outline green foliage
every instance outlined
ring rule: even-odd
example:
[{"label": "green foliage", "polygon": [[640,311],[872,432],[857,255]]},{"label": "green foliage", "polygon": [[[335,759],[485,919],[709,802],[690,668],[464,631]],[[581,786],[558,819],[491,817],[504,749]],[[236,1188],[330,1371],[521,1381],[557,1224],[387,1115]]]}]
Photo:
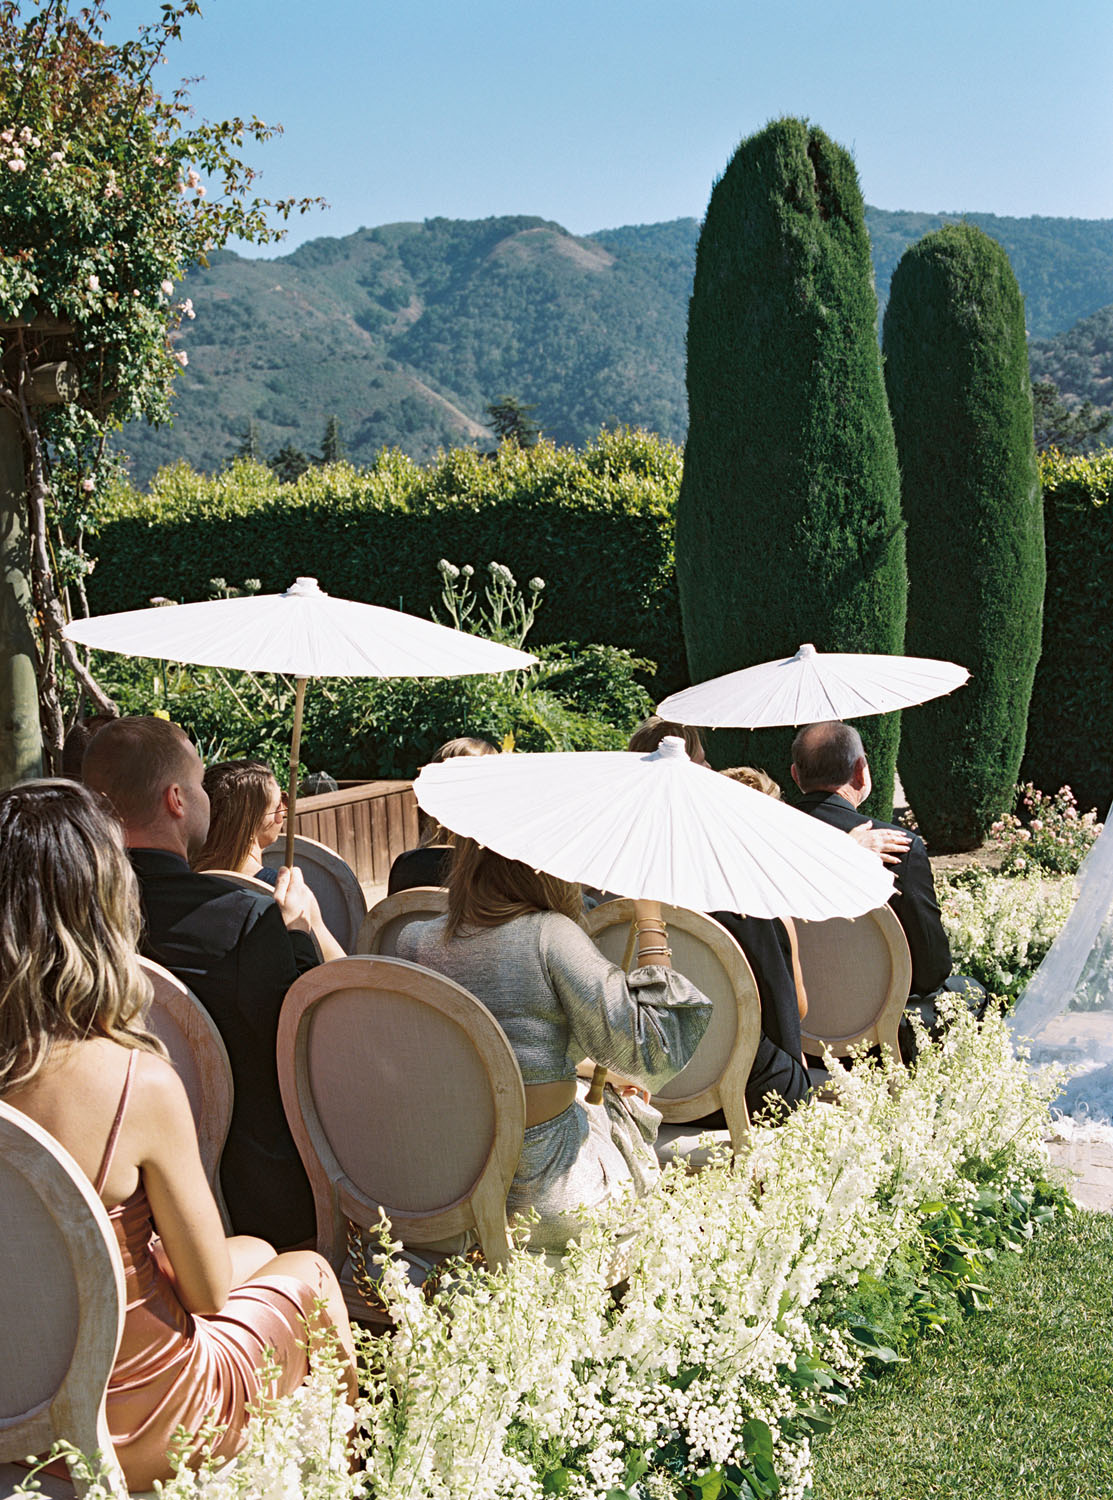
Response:
[{"label": "green foliage", "polygon": [[928,844],[937,849],[967,849],[981,843],[992,823],[1010,809],[1023,751],[1029,701],[1039,652],[1045,575],[1042,506],[1033,440],[1023,301],[1003,248],[972,225],[949,225],[908,249],[894,275],[884,325],[887,385],[901,463],[904,507],[908,525],[909,588],[907,654],[950,659],[970,668],[971,681],[964,689],[906,714],[901,759],[902,783]]},{"label": "green foliage", "polygon": [[1034,432],[1036,447],[1040,453],[1054,448],[1062,452],[1089,452],[1099,447],[1108,436],[1113,422],[1113,411],[1096,408],[1089,399],[1072,408],[1061,399],[1058,388],[1052,381],[1038,381],[1033,384]]},{"label": "green foliage", "polygon": [[537,408],[535,404],[524,404],[511,395],[505,394],[485,407],[491,429],[500,441],[510,440],[525,449],[535,446],[540,434],[540,427],[531,415]]},{"label": "green foliage", "polygon": [[[209,266],[191,272],[184,287],[198,311],[189,336],[190,365],[177,382],[173,429],[129,428],[122,439],[137,483],[147,484],[159,465],[184,458],[196,468],[219,470],[233,453],[246,416],[257,418],[266,452],[289,440],[307,452],[316,451],[329,414],[341,420],[352,461],[370,464],[383,446],[398,446],[420,461],[463,441],[490,445],[484,405],[499,391],[528,392],[544,414],[546,432],[560,443],[583,443],[604,423],[642,425],[678,443],[685,435],[684,332],[699,226],[694,218],[614,229],[579,238],[540,218],[509,217],[475,222],[438,219],[366,229],[342,239],[316,239],[278,260],[249,259],[214,251]],[[972,216],[1007,248],[1025,296],[1030,331],[1043,339],[1113,301],[1113,222]],[[942,215],[892,213],[870,208],[865,211],[881,304],[893,269],[907,245],[945,222]],[[1051,376],[1064,390],[1109,406],[1111,400]]]},{"label": "green foliage", "polygon": [[1030,364],[1033,382],[1053,383],[1071,409],[1090,402],[1093,407],[1109,409],[1113,404],[1113,303],[1081,319],[1055,337],[1031,339],[1029,347]]},{"label": "green foliage", "polygon": [[214,570],[233,580],[258,576],[265,592],[281,592],[297,575],[316,575],[328,593],[427,615],[443,606],[437,563],[443,558],[480,565],[492,557],[501,559],[518,578],[546,578],[545,604],[532,638],[544,644],[565,640],[619,645],[660,664],[654,691],[665,692],[686,682],[673,571],[673,517],[682,456],[674,446],[641,432],[605,432],[578,452],[543,441],[527,452],[505,443],[489,462],[471,450],[448,451],[423,469],[397,452],[386,452],[366,471],[341,464],[309,470],[294,484],[281,486],[268,470],[242,461],[210,479],[179,465],[161,472],[148,497],[122,487],[111,497],[110,512],[93,544],[100,560],[89,581],[91,613],[143,607],[154,594],[182,600],[205,598]]},{"label": "green foliage", "polygon": [[[876,306],[860,190],[850,155],[803,121],[783,119],[742,143],[713,192],[699,246],[688,336],[689,431],[677,521],[677,563],[689,664],[694,681],[795,652],[806,641],[832,651],[900,652],[903,643],[905,576],[898,471],[876,337]],[[899,718],[890,714],[860,724],[870,755],[875,790],[865,811],[890,817]],[[716,760],[752,759],[786,783],[792,731],[715,736]]]},{"label": "green foliage", "polygon": [[310,468],[310,459],[302,450],[290,443],[285,443],[268,462],[268,466],[283,484],[293,483]]},{"label": "green foliage", "polygon": [[1048,575],[1042,651],[1033,688],[1021,776],[1047,792],[1069,783],[1083,809],[1095,808],[1103,817],[1113,800],[1113,640],[1109,632],[1110,584],[1113,572],[1113,451],[1107,450],[1089,457],[1043,454],[1040,464],[1043,483]]},{"label": "green foliage", "polygon": [[338,417],[334,414],[329,417],[323,436],[319,461],[322,465],[329,465],[344,461],[347,456],[346,446],[342,438],[340,425]]}]

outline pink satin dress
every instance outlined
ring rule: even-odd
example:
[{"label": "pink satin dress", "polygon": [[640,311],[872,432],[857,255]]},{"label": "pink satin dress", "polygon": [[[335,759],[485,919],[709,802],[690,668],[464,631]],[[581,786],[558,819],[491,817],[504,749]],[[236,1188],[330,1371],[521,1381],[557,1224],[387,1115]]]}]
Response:
[{"label": "pink satin dress", "polygon": [[[155,1230],[142,1178],[136,1192],[109,1212],[125,1268],[127,1308],[123,1334],[106,1397],[107,1422],[129,1489],[149,1489],[155,1481],[172,1477],[167,1452],[174,1434],[182,1427],[193,1435],[209,1417],[225,1429],[214,1453],[223,1460],[234,1456],[244,1444],[248,1405],[264,1389],[260,1369],[269,1350],[279,1371],[267,1394],[284,1396],[297,1388],[307,1375],[306,1321],[324,1290],[288,1276],[267,1275],[233,1290],[220,1314],[202,1317],[186,1311],[152,1248]],[[95,1186],[99,1195],[110,1166],[131,1086],[133,1051],[120,1101]]]}]

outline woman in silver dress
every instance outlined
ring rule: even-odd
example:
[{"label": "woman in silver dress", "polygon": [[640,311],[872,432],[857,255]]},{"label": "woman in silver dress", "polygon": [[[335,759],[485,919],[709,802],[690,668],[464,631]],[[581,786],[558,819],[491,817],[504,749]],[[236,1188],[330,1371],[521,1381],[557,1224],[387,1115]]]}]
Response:
[{"label": "woman in silver dress", "polygon": [[[534,1211],[540,1220],[531,1228],[531,1249],[559,1249],[576,1233],[578,1208],[599,1204],[631,1184],[639,1194],[651,1186],[659,1170],[652,1146],[661,1117],[641,1097],[666,1083],[687,1064],[710,1022],[711,1001],[670,967],[665,928],[655,903],[637,903],[639,965],[627,973],[607,960],[581,928],[582,890],[461,838],[449,877],[449,909],[446,916],[409,925],[399,937],[397,955],[444,974],[474,994],[494,1014],[516,1055],[526,1089],[526,1127],[523,1151],[508,1197],[508,1214]],[[588,1104],[576,1068],[586,1058],[617,1073],[599,1105]]]}]

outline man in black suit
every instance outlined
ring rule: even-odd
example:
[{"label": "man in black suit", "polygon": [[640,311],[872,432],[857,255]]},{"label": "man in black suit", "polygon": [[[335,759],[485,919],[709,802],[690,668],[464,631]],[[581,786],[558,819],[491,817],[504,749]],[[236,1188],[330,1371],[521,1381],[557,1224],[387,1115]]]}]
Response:
[{"label": "man in black suit", "polygon": [[[911,1007],[919,1010],[930,1030],[936,1021],[933,1000],[943,989],[965,993],[976,1009],[985,998],[980,984],[965,976],[952,976],[952,959],[937,900],[930,863],[923,841],[915,835],[892,868],[896,889],[889,902],[906,935],[912,963]],[[791,775],[802,794],[801,810],[846,833],[871,821],[857,810],[871,792],[870,772],[862,741],[856,730],[840,721],[827,721],[803,727],[793,741]],[[874,828],[902,832],[898,825],[873,821]],[[900,1039],[904,1051],[910,1030]]]},{"label": "man in black suit", "polygon": [[202,782],[204,769],[198,753],[182,730],[161,718],[137,717],[117,720],[100,729],[86,751],[81,774],[86,784],[109,799],[121,821],[139,884],[144,923],[140,946],[143,954],[171,971],[194,992],[213,1018],[228,1051],[235,1086],[231,1130],[221,1163],[221,1183],[235,1232],[261,1236],[279,1249],[301,1243],[315,1235],[315,1215],[311,1191],[284,1114],[277,1077],[276,1048],[278,1016],[286,992],[299,975],[320,962],[312,937],[313,903],[299,871],[282,871],[273,898],[234,887],[219,878],[192,872],[188,861],[205,844],[210,806]]}]

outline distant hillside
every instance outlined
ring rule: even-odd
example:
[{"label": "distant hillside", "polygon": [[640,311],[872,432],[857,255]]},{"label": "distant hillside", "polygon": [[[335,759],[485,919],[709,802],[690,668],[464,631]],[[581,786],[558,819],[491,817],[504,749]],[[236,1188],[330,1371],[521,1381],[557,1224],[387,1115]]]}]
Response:
[{"label": "distant hillside", "polygon": [[1033,379],[1053,380],[1067,406],[1073,406],[1088,400],[1100,408],[1113,408],[1113,304],[1081,320],[1064,333],[1050,339],[1033,339],[1030,345],[1030,361]]},{"label": "distant hillside", "polygon": [[[248,260],[223,251],[185,281],[197,313],[180,338],[190,360],[178,383],[172,428],[129,427],[123,438],[136,482],[145,484],[158,466],[181,458],[207,471],[226,464],[253,418],[266,454],[288,443],[311,453],[319,447],[328,416],[337,415],[352,460],[368,462],[383,445],[396,445],[420,460],[446,445],[492,442],[483,407],[505,392],[534,405],[543,432],[560,442],[580,444],[604,424],[633,423],[682,441],[686,426],[684,340],[698,226],[694,219],[619,228],[580,238],[539,217],[470,221],[435,219],[364,230],[343,239],[318,239],[281,258]],[[1113,301],[1113,222],[969,216],[1005,245],[1025,292],[1032,335],[1049,336]],[[904,245],[943,222],[943,217],[867,210],[881,298]]]}]

